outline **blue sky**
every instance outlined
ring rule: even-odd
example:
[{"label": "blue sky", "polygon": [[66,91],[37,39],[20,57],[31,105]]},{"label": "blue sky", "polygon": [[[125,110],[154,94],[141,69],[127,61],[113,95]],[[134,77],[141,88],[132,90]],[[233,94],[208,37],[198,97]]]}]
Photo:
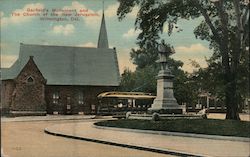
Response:
[{"label": "blue sky", "polygon": [[[18,57],[20,43],[31,44],[58,45],[77,46],[96,47],[97,43],[100,26],[102,11],[102,0],[80,0],[76,1],[64,0],[15,0],[1,0],[0,3],[1,29],[1,67],[10,67]],[[135,48],[138,46],[135,44],[138,31],[134,31],[134,25],[136,14],[139,8],[135,8],[123,21],[119,22],[116,15],[116,11],[119,5],[116,0],[105,0],[104,10],[109,43],[110,48],[116,47],[118,56],[120,70],[121,74],[126,66],[127,67],[134,71],[135,67],[130,60],[129,52],[131,48]],[[174,59],[183,61],[184,63],[183,69],[190,72],[193,70],[190,64],[190,59],[197,61],[202,67],[206,67],[205,58],[211,56],[212,50],[208,50],[208,43],[195,38],[193,32],[194,27],[198,25],[201,19],[196,20],[181,20],[177,25],[184,30],[178,33],[175,31],[170,38],[167,34],[167,27],[165,27],[162,36],[166,41],[174,46],[176,53],[172,56]],[[27,11],[28,8],[35,9],[46,9],[49,13],[47,17],[51,17],[50,14],[52,9],[76,9],[78,13],[81,10],[87,10],[87,13],[93,13],[96,15],[87,17],[85,16],[79,17],[79,21],[59,21],[39,20],[43,13],[38,11],[30,12]],[[23,16],[24,13],[39,13],[39,16]],[[19,16],[12,16],[13,12],[21,14]]]}]

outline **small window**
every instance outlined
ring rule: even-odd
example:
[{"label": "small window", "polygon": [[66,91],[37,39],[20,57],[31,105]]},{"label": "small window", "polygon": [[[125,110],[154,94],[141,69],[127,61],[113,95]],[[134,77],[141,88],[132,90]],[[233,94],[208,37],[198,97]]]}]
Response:
[{"label": "small window", "polygon": [[31,83],[30,84],[34,83],[34,80],[31,76],[27,78],[27,83]]},{"label": "small window", "polygon": [[84,100],[83,93],[81,90],[78,94],[78,104],[82,105],[83,103],[84,105]]},{"label": "small window", "polygon": [[59,92],[54,92],[52,96],[53,102],[52,100],[53,104],[58,104],[59,100]]}]

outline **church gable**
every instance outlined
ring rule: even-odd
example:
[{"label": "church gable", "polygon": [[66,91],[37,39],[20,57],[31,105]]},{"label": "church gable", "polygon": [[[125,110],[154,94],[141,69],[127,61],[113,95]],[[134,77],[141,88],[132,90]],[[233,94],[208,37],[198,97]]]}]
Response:
[{"label": "church gable", "polygon": [[46,79],[43,76],[33,59],[33,55],[32,57],[31,55],[27,63],[22,69],[15,79],[16,81],[21,82],[27,84],[35,84],[33,83],[38,82],[44,84],[46,83]]},{"label": "church gable", "polygon": [[[46,113],[45,92],[45,87],[46,81],[42,74],[36,65],[34,61],[32,55],[29,60],[18,75],[14,80],[15,84],[15,87],[12,94],[12,100],[10,108],[10,113],[17,115],[20,114],[29,114],[25,112],[29,112],[31,115],[32,113],[32,112],[37,112]],[[39,113],[34,113],[32,114],[37,114]]]}]

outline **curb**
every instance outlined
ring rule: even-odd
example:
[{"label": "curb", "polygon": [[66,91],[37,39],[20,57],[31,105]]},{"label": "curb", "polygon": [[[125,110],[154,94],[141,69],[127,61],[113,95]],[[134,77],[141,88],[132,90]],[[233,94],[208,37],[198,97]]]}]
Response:
[{"label": "curb", "polygon": [[[50,131],[46,128],[45,127],[44,132],[51,135],[57,136],[74,139],[87,141],[89,142],[93,142],[97,143],[110,145],[115,146],[123,147],[133,149],[147,151],[157,153],[172,155],[176,156],[187,157],[205,157],[206,155],[193,154],[185,152],[177,151],[166,149],[157,148],[142,146],[138,146],[129,144],[125,144],[114,142],[101,140],[88,138],[64,134]],[[209,157],[208,155],[207,157]]]},{"label": "curb", "polygon": [[250,143],[250,138],[239,137],[225,136],[214,135],[198,134],[189,133],[171,132],[161,131],[143,130],[135,129],[119,128],[111,127],[99,126],[94,124],[92,125],[94,128],[101,129],[111,130],[118,131],[131,132],[140,133],[153,134],[169,136],[179,136],[184,137],[201,138],[207,139],[222,140],[235,141],[246,142]]}]

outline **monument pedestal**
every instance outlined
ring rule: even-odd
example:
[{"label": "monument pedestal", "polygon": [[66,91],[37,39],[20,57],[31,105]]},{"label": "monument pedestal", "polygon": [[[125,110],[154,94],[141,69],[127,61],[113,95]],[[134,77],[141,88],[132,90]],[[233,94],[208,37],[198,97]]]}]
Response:
[{"label": "monument pedestal", "polygon": [[152,113],[155,112],[163,114],[182,114],[183,112],[183,106],[179,105],[176,100],[174,96],[173,89],[173,80],[174,76],[171,74],[170,70],[166,67],[167,68],[163,70],[163,69],[159,71],[157,78],[157,96],[154,101],[151,108],[147,109]]}]

